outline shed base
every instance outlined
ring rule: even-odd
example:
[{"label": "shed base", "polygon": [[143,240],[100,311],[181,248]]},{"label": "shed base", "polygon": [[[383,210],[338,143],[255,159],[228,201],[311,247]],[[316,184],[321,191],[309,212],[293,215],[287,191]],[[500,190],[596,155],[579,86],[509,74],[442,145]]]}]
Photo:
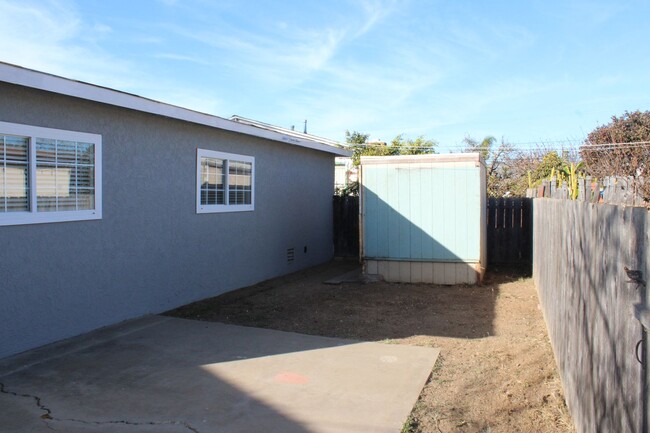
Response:
[{"label": "shed base", "polygon": [[363,273],[371,275],[380,275],[385,281],[392,282],[415,283],[424,283],[448,285],[465,284],[476,284],[481,282],[483,274],[481,263],[437,262],[378,260],[365,259],[363,266]]}]

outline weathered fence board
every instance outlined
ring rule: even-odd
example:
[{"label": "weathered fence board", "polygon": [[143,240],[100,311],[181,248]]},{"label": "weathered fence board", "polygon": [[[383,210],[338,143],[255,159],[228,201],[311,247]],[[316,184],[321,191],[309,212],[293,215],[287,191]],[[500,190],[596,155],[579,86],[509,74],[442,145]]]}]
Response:
[{"label": "weathered fence board", "polygon": [[646,288],[629,283],[623,266],[642,271],[647,278],[649,264],[645,254],[649,240],[648,213],[646,209],[575,201],[542,198],[534,200],[534,233],[533,274],[564,387],[566,400],[579,432],[647,432],[647,384],[645,373],[637,359],[637,343],[644,337],[643,328],[633,315],[633,303],[646,304]]},{"label": "weathered fence board", "polygon": [[[582,202],[617,204],[639,206],[646,206],[650,205],[643,197],[647,198],[649,186],[643,177],[616,177],[614,176],[598,179],[588,176],[577,180],[578,193],[577,200]],[[570,199],[570,188],[566,181],[561,183],[555,178],[542,181],[542,184],[536,188],[528,188],[525,195],[530,198],[539,198],[546,197],[560,199]]]},{"label": "weathered fence board", "polygon": [[488,265],[502,264],[515,265],[530,265],[532,260],[532,199],[524,198],[489,198],[487,205],[487,233]]},{"label": "weathered fence board", "polygon": [[359,196],[334,196],[333,200],[334,222],[334,238],[335,256],[340,257],[359,257]]}]

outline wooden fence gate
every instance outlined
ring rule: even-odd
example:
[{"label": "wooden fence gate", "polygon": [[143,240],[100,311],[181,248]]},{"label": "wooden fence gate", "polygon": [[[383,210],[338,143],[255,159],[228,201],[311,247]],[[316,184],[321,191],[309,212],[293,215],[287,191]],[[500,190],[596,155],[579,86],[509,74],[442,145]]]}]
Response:
[{"label": "wooden fence gate", "polygon": [[333,201],[334,220],[333,224],[335,256],[340,257],[359,257],[359,196],[334,196]]},{"label": "wooden fence gate", "polygon": [[532,262],[532,198],[489,198],[487,204],[487,247],[488,265],[514,265],[531,266]]}]

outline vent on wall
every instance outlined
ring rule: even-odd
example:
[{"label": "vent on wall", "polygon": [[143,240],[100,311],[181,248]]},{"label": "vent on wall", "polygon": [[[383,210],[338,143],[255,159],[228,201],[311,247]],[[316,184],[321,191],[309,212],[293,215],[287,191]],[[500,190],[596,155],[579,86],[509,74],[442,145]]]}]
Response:
[{"label": "vent on wall", "polygon": [[287,263],[290,264],[294,262],[294,257],[295,253],[294,248],[291,248],[287,249]]}]

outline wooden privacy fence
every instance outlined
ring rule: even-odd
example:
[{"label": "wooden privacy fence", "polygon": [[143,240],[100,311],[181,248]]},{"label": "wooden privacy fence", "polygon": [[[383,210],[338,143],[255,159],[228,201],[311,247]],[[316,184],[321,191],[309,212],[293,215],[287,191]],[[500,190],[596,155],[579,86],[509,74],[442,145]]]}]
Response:
[{"label": "wooden privacy fence", "polygon": [[487,253],[488,265],[530,265],[532,261],[532,198],[489,198],[487,204]]},{"label": "wooden privacy fence", "polygon": [[640,271],[647,282],[650,268],[650,256],[646,252],[650,242],[650,221],[648,211],[643,208],[591,203],[571,200],[539,198],[534,200],[534,252],[533,274],[565,392],[566,401],[579,432],[648,432],[647,358],[646,353],[647,337],[644,329],[633,313],[635,307],[641,320],[649,315],[647,308],[647,287],[631,282],[624,268]]},{"label": "wooden privacy fence", "polygon": [[[601,179],[587,177],[576,179],[577,192],[573,198],[579,201],[594,203],[623,204],[621,205],[646,206],[650,203],[645,201],[650,191],[650,184],[643,178],[609,176]],[[538,187],[527,189],[526,196],[530,198],[542,198],[571,199],[572,190],[566,181],[560,183],[555,177],[544,181]]]},{"label": "wooden privacy fence", "polygon": [[333,201],[334,220],[333,222],[334,242],[335,256],[340,257],[359,257],[359,196],[334,196]]}]

